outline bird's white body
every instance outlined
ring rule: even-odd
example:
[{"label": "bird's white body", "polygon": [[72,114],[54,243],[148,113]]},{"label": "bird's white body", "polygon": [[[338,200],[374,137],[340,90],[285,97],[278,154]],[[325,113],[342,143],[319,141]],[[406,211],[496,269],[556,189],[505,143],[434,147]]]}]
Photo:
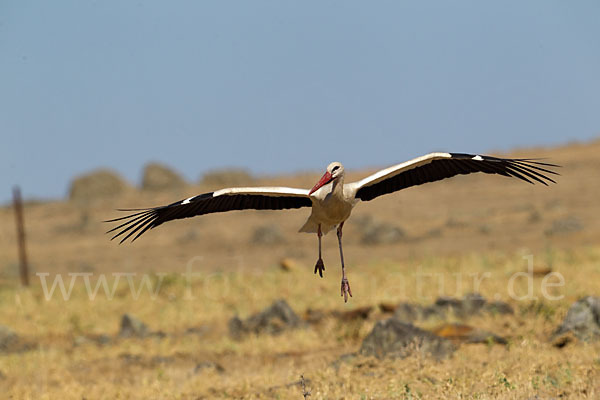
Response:
[{"label": "bird's white body", "polygon": [[311,214],[304,225],[300,228],[299,232],[313,233],[317,233],[319,224],[320,224],[322,233],[325,234],[349,218],[352,210],[359,200],[355,198],[355,192],[350,185],[344,184],[342,175],[340,179],[327,184],[323,186],[310,195],[312,203],[312,209]]},{"label": "bird's white body", "polygon": [[[316,233],[320,223],[322,233],[325,234],[349,218],[352,210],[359,200],[356,196],[357,190],[364,186],[373,185],[407,170],[413,169],[437,159],[451,158],[451,153],[432,153],[383,169],[359,181],[346,184],[344,182],[345,171],[341,163],[333,162],[326,168],[330,173],[333,168],[337,167],[340,172],[333,181],[322,186],[310,195],[312,202],[312,211],[310,216],[299,232]],[[474,160],[482,160],[480,156]]]}]

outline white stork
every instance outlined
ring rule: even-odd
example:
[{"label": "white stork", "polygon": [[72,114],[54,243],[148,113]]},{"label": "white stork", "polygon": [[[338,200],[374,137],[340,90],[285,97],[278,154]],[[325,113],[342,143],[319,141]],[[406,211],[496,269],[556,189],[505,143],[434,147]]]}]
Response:
[{"label": "white stork", "polygon": [[312,212],[305,224],[300,228],[300,232],[316,233],[318,237],[319,255],[314,271],[322,277],[325,268],[321,255],[321,237],[336,226],[342,267],[341,294],[346,302],[352,294],[345,271],[342,247],[342,230],[344,223],[349,217],[354,206],[360,201],[369,201],[379,196],[424,183],[436,181],[458,175],[479,172],[515,177],[530,183],[538,182],[546,185],[550,182],[555,183],[547,174],[559,175],[548,169],[557,165],[537,161],[533,159],[509,159],[459,153],[437,153],[429,154],[382,170],[356,182],[344,183],[345,170],[342,164],[338,162],[329,163],[323,176],[311,190],[282,187],[245,187],[227,188],[195,196],[164,206],[146,209],[128,209],[119,211],[138,211],[130,215],[105,222],[125,221],[106,233],[117,231],[111,240],[123,235],[121,243],[133,236],[132,242],[149,229],[154,228],[170,220],[192,217],[205,214],[235,210],[253,209],[262,210],[266,209],[275,210],[311,207]]}]

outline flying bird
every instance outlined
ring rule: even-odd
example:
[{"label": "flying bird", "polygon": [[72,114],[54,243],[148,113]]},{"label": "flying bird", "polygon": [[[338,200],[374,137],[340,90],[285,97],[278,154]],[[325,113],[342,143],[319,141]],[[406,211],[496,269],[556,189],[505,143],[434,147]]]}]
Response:
[{"label": "flying bird", "polygon": [[342,229],[352,210],[358,202],[372,200],[380,196],[398,191],[406,188],[455,176],[480,172],[518,178],[529,183],[557,183],[548,175],[559,175],[550,169],[559,165],[541,162],[536,159],[511,159],[469,154],[435,152],[381,170],[357,182],[344,183],[345,171],[340,161],[329,164],[324,174],[311,190],[283,187],[243,187],[227,188],[191,197],[168,205],[145,209],[127,209],[118,211],[137,211],[132,214],[104,222],[121,222],[106,233],[115,232],[111,240],[121,237],[121,243],[130,238],[134,241],[145,232],[168,221],[212,213],[246,209],[269,210],[293,209],[311,206],[312,210],[305,224],[300,228],[300,232],[317,233],[319,254],[314,271],[322,277],[325,269],[321,254],[321,237],[336,227],[341,261],[342,276],[340,293],[346,303],[352,292],[346,274],[342,246]]}]

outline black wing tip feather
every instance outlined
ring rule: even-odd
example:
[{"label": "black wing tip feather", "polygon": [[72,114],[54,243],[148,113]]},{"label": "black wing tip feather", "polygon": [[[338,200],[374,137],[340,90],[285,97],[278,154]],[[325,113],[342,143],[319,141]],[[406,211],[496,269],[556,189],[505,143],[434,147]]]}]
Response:
[{"label": "black wing tip feather", "polygon": [[152,210],[150,209],[117,209],[115,210],[120,212],[137,211],[141,211],[136,213],[127,215],[125,216],[107,220],[101,221],[104,223],[108,223],[115,222],[126,219],[131,218],[135,216],[140,215],[146,212]]},{"label": "black wing tip feather", "polygon": [[[168,212],[161,212],[170,209],[174,207],[189,203],[197,199],[204,199],[212,196],[213,192],[211,192],[183,200],[181,200],[168,205],[151,208],[135,208],[117,209],[117,211],[124,212],[135,212],[124,216],[104,221],[102,222],[123,222],[120,224],[104,233],[107,234],[117,231],[111,238],[111,241],[124,235],[120,240],[119,244],[123,243],[132,236],[131,243],[133,242],[149,229],[153,228],[164,222]],[[166,220],[173,219],[168,217]]]},{"label": "black wing tip feather", "polygon": [[[549,182],[556,184],[557,182],[545,174],[550,174],[560,176],[560,173],[546,168],[560,168],[561,166],[553,163],[541,162],[545,158],[503,158],[484,155],[480,155],[461,153],[449,153],[453,159],[464,160],[471,160],[477,162],[484,162],[499,163],[500,169],[511,177],[517,178],[534,185],[536,181],[547,186]],[[495,172],[504,175],[500,171]]]},{"label": "black wing tip feather", "polygon": [[133,242],[144,232],[158,225],[156,222],[159,216],[157,211],[162,207],[156,207],[158,208],[140,209],[120,209],[117,211],[141,211],[136,213],[113,219],[104,221],[102,222],[114,222],[126,220],[126,221],[104,233],[107,234],[117,231],[111,238],[111,241],[118,238],[128,232],[130,232],[127,235],[123,236],[119,242],[120,245],[137,232],[141,231],[130,241]]}]

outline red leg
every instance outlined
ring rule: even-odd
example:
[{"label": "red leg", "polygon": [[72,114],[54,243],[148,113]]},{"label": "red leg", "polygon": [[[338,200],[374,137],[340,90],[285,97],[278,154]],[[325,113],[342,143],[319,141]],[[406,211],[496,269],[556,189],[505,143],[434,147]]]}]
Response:
[{"label": "red leg", "polygon": [[343,254],[342,247],[342,230],[344,222],[341,222],[337,229],[337,233],[339,245],[341,261],[342,269],[341,293],[340,295],[344,297],[344,301],[347,303],[349,294],[352,298],[352,294],[348,280],[346,277],[345,270]]},{"label": "red leg", "polygon": [[318,270],[318,272],[321,278],[323,277],[323,272],[325,269],[321,254],[321,241],[322,235],[321,226],[319,223],[318,228],[318,233],[317,231],[319,246],[319,257],[317,262],[315,266],[314,273],[316,274]]}]

